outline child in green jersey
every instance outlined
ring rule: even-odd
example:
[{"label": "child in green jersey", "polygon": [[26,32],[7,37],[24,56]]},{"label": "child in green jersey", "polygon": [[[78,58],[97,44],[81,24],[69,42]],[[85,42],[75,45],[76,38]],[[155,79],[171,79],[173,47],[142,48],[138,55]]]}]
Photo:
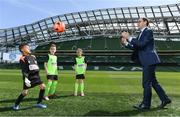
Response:
[{"label": "child in green jersey", "polygon": [[83,52],[84,51],[80,48],[78,48],[76,52],[77,56],[74,61],[74,66],[76,74],[76,78],[75,87],[74,96],[77,96],[78,94],[78,88],[80,85],[80,92],[81,92],[80,96],[84,96],[84,84],[85,74],[87,66],[87,62],[84,56],[82,56]]},{"label": "child in green jersey", "polygon": [[53,42],[50,46],[50,51],[49,49],[50,53],[48,55],[46,62],[44,64],[45,69],[47,77],[48,82],[46,86],[44,99],[46,100],[50,100],[49,99],[50,96],[54,96],[55,94],[56,89],[58,81],[58,76],[57,61],[57,56],[55,54],[56,50],[56,46]]}]

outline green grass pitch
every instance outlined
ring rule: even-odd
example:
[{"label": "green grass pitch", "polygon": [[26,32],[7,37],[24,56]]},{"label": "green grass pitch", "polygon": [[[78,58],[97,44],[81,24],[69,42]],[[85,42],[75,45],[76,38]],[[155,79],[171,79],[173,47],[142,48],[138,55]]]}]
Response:
[{"label": "green grass pitch", "polygon": [[[75,75],[73,71],[59,71],[59,82],[56,94],[59,95],[49,101],[44,101],[44,103],[48,105],[48,109],[40,109],[33,106],[36,102],[36,97],[37,99],[39,91],[38,87],[29,90],[29,94],[20,105],[21,110],[17,111],[12,111],[11,107],[14,103],[15,100],[20,93],[22,89],[22,82],[21,71],[17,70],[0,70],[0,116],[83,116],[81,115],[92,116],[94,115],[105,116],[115,115],[124,116],[176,116],[180,115],[180,73],[174,72],[157,72],[157,76],[160,83],[164,88],[173,101],[171,105],[168,106],[168,109],[162,109],[160,110],[156,108],[160,101],[158,97],[153,90],[152,109],[148,111],[139,111],[132,108],[133,105],[138,103],[142,100],[141,72],[131,72],[95,71],[87,71],[86,75],[85,84],[85,97],[75,97],[71,96],[73,93],[74,87]],[[46,83],[47,82],[44,71],[41,71],[41,76],[42,80]]]}]

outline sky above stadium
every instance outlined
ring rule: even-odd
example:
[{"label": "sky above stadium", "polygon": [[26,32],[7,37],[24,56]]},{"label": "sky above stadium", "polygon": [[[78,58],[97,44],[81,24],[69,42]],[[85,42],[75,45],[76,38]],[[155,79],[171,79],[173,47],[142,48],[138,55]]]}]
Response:
[{"label": "sky above stadium", "polygon": [[164,5],[171,4],[180,3],[180,0],[0,0],[0,29],[9,28],[32,23],[39,20],[49,17],[62,14],[74,12],[90,10],[108,8],[124,7],[141,6],[149,6]]}]

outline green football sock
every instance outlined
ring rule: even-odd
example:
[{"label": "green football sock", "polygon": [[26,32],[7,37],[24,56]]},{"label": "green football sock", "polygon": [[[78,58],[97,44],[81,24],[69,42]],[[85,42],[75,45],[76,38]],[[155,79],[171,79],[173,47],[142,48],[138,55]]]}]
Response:
[{"label": "green football sock", "polygon": [[84,83],[83,81],[80,85],[80,89],[81,93],[84,93]]},{"label": "green football sock", "polygon": [[51,88],[50,89],[50,93],[51,95],[55,94],[56,89],[58,82],[57,81],[53,81],[52,84]]},{"label": "green football sock", "polygon": [[73,93],[77,94],[78,90],[79,83],[78,85],[78,83],[75,83],[75,92]]},{"label": "green football sock", "polygon": [[48,96],[50,90],[51,84],[52,86],[52,81],[48,81],[48,82],[45,89],[45,94],[43,95]]}]

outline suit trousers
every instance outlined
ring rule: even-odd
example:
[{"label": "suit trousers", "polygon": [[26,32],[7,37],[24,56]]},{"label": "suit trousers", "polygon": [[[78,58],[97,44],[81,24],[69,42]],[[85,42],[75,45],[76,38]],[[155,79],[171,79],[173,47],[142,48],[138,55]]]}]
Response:
[{"label": "suit trousers", "polygon": [[151,106],[152,90],[152,86],[154,90],[155,90],[161,101],[165,101],[168,97],[163,89],[158,82],[156,78],[155,69],[156,69],[156,65],[151,65],[149,66],[143,66],[143,78],[142,82],[143,88],[143,101],[142,103],[149,107]]}]

